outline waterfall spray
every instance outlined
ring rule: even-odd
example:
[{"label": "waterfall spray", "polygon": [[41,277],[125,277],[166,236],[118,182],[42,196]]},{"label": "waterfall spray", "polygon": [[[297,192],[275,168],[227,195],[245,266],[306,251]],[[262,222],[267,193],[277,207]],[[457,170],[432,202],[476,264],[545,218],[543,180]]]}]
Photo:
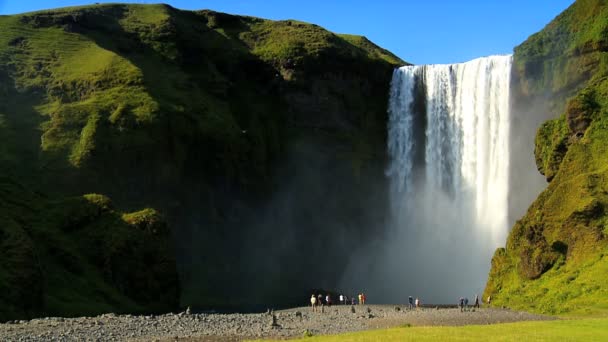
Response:
[{"label": "waterfall spray", "polygon": [[388,149],[392,161],[387,173],[391,179],[391,188],[399,192],[401,197],[393,197],[391,201],[408,201],[412,198],[403,192],[412,187],[412,130],[417,129],[410,124],[418,113],[413,110],[413,90],[417,79],[422,80],[426,98],[427,125],[425,135],[425,154],[425,162],[426,180],[417,191],[443,191],[452,197],[454,201],[471,203],[474,209],[475,223],[481,234],[491,234],[492,249],[503,243],[507,232],[507,212],[509,153],[508,141],[509,135],[509,93],[511,56],[491,56],[460,64],[446,65],[406,66],[396,70],[394,74],[389,106]]},{"label": "waterfall spray", "polygon": [[390,161],[387,172],[390,182],[390,197],[392,214],[386,236],[377,241],[354,262],[359,270],[366,269],[366,277],[350,270],[345,277],[345,283],[365,288],[380,301],[391,302],[405,299],[409,295],[422,296],[433,302],[451,302],[461,296],[471,296],[482,291],[494,249],[504,244],[508,231],[508,189],[510,114],[509,109],[509,91],[512,56],[491,56],[460,64],[444,65],[405,66],[394,71],[390,93],[388,131],[388,150]]}]

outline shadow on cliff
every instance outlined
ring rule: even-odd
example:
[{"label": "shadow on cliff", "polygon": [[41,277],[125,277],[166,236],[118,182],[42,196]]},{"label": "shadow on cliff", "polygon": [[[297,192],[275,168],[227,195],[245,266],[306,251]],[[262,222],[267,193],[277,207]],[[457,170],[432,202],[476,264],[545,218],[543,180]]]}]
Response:
[{"label": "shadow on cliff", "polygon": [[[311,288],[335,289],[353,251],[382,229],[386,197],[383,170],[385,141],[386,103],[391,67],[365,57],[360,65],[354,57],[343,56],[336,60],[327,52],[304,78],[292,83],[282,78],[274,66],[251,53],[238,38],[239,32],[246,29],[237,17],[199,12],[183,12],[164,6],[170,17],[160,25],[127,31],[121,22],[127,13],[127,5],[95,7],[102,12],[89,15],[87,11],[52,18],[52,24],[89,38],[99,46],[124,58],[142,71],[144,88],[159,104],[158,120],[149,126],[127,133],[115,130],[107,123],[100,127],[101,136],[113,149],[99,148],[85,166],[75,171],[68,191],[106,193],[124,210],[148,206],[161,209],[167,216],[173,231],[182,288],[182,304],[202,309],[254,310],[269,306],[302,304],[309,297]],[[121,147],[114,138],[125,134],[148,134],[147,144]],[[214,118],[233,118],[224,131],[204,124]],[[210,20],[224,28],[225,36],[210,28]],[[370,74],[369,69],[377,67],[377,72]]]},{"label": "shadow on cliff", "polygon": [[41,135],[40,126],[45,120],[35,108],[44,102],[41,90],[25,91],[17,87],[14,79],[10,75],[12,71],[6,66],[0,68],[0,135],[3,145],[0,149],[0,171],[6,175],[30,182],[38,178]]}]

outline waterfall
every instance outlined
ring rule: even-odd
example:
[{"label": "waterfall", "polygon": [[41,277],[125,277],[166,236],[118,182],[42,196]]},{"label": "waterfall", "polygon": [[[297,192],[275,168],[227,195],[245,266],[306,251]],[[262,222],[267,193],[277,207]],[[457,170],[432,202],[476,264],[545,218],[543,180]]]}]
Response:
[{"label": "waterfall", "polygon": [[406,189],[410,189],[412,180],[410,176],[412,169],[413,162],[412,158],[413,136],[412,132],[413,116],[409,114],[411,105],[414,100],[414,68],[401,69],[394,70],[391,86],[389,105],[388,144],[389,155],[393,158],[387,174],[392,175],[393,187],[396,193],[402,193]]},{"label": "waterfall", "polygon": [[455,303],[459,297],[474,298],[475,294],[481,295],[489,272],[491,258],[496,248],[505,244],[508,231],[509,145],[510,125],[509,91],[512,57],[508,56],[491,56],[460,64],[415,66],[405,66],[394,71],[390,91],[387,146],[390,162],[386,170],[390,188],[391,216],[384,222],[378,222],[387,228],[360,250],[355,251],[344,273],[341,287],[353,293],[365,292],[373,303],[404,303],[409,295],[420,298],[424,303]]},{"label": "waterfall", "polygon": [[[428,210],[425,205],[435,206],[440,199],[435,197],[448,198],[451,209],[460,211],[461,216],[471,216],[468,224],[473,225],[471,240],[483,240],[484,248],[492,251],[498,246],[504,244],[507,232],[509,148],[509,95],[511,56],[491,56],[460,64],[442,65],[408,66],[395,70],[392,80],[389,107],[388,140],[388,150],[391,162],[386,174],[390,177],[393,207],[397,208],[397,226],[412,220],[407,210],[413,200],[418,202],[417,213]],[[413,144],[424,144],[424,159],[422,165],[414,165]],[[424,94],[424,110],[417,112],[415,90],[419,86]],[[424,170],[424,178],[419,180],[416,186],[413,171],[416,167]],[[412,124],[417,116],[425,115],[425,127],[416,127]],[[415,131],[421,129],[425,131],[422,141],[411,141]],[[428,203],[420,205],[420,197],[426,197]],[[453,212],[449,216],[460,216]]]}]

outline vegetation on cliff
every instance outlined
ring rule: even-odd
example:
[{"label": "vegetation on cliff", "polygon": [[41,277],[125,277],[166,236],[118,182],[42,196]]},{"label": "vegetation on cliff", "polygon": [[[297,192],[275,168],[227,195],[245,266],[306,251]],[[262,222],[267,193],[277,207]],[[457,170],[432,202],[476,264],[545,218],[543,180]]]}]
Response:
[{"label": "vegetation on cliff", "polygon": [[[181,304],[215,308],[274,302],[282,303],[310,287],[337,276],[334,271],[347,261],[342,242],[346,233],[363,236],[381,216],[381,209],[366,211],[369,203],[380,203],[383,194],[374,193],[370,179],[380,179],[383,172],[387,93],[392,69],[403,61],[363,37],[333,34],[317,26],[292,20],[273,21],[206,11],[181,11],[165,5],[130,5],[114,4],[68,8],[0,17],[0,175],[7,181],[0,184],[0,201],[21,203],[19,211],[0,205],[0,217],[7,221],[0,228],[2,243],[12,248],[3,249],[0,279],[3,289],[14,288],[1,298],[4,318],[47,314],[68,315],[110,311],[166,310],[177,307],[172,297],[178,289],[169,265],[175,254],[182,286]],[[120,213],[149,207],[162,212],[172,230],[170,235],[153,209],[131,214]],[[301,278],[313,266],[319,271],[314,285]],[[299,283],[288,291],[277,287],[278,279]],[[253,286],[247,280],[253,276],[267,280]],[[87,194],[98,193],[111,197],[115,209],[110,209],[106,197]],[[308,249],[323,251],[302,260]],[[33,302],[20,312],[21,299]],[[291,263],[282,269],[274,260]],[[165,247],[171,234],[174,248]],[[309,236],[323,237],[309,242]],[[355,249],[358,239],[347,248]],[[339,246],[327,246],[337,240]]]},{"label": "vegetation on cliff", "polygon": [[553,102],[553,108],[562,111],[562,115],[543,124],[537,132],[535,153],[538,169],[547,178],[548,186],[530,207],[525,216],[515,224],[509,236],[506,247],[497,250],[492,261],[490,276],[484,296],[492,296],[495,305],[555,314],[571,313],[592,314],[608,312],[608,205],[608,25],[608,3],[598,0],[579,0],[541,31],[516,48],[514,57],[521,91],[529,97],[543,97]]},{"label": "vegetation on cliff", "polygon": [[101,195],[93,194],[60,199],[50,199],[43,195],[31,192],[22,185],[6,177],[0,177],[0,302],[0,321],[37,316],[59,316],[90,315],[108,312],[163,312],[177,307],[178,294],[177,275],[167,227],[157,212],[150,209],[127,214],[117,212],[108,198]]}]

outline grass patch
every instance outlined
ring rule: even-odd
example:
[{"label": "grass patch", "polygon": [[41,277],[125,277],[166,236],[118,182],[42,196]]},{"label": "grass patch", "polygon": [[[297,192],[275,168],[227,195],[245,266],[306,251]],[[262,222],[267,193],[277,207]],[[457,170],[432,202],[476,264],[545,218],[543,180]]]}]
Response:
[{"label": "grass patch", "polygon": [[516,342],[525,341],[608,341],[608,319],[603,319],[591,319],[526,322],[486,325],[476,325],[456,327],[417,327],[376,330],[328,336],[320,336],[306,337],[307,341],[407,341],[512,341]]}]

